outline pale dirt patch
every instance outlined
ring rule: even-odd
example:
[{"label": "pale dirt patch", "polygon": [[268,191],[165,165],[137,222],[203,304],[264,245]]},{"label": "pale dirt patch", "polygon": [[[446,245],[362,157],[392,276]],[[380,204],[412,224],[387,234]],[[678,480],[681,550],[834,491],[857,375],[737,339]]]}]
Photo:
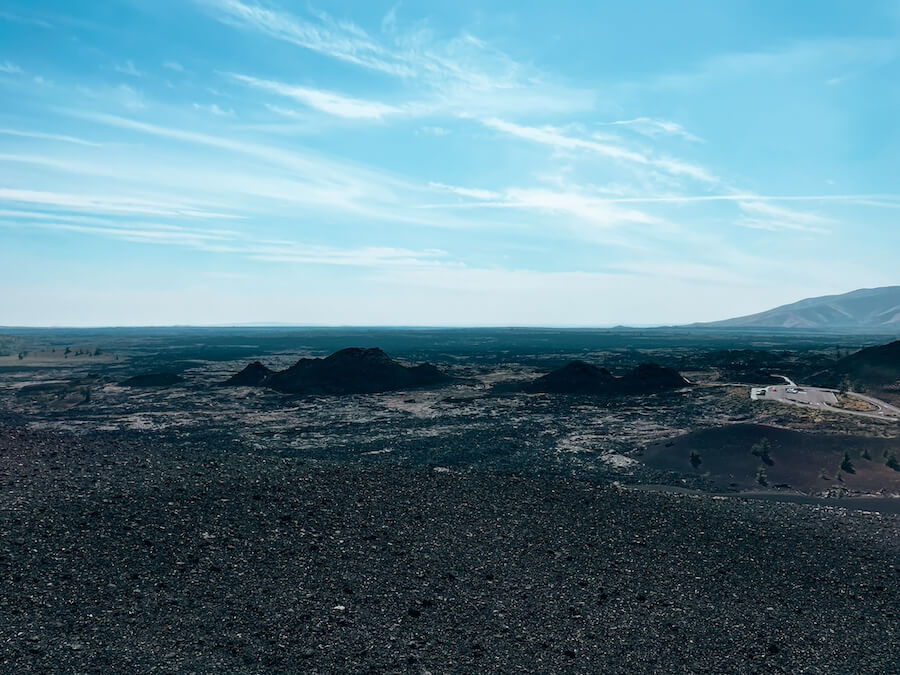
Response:
[{"label": "pale dirt patch", "polygon": [[634,466],[638,464],[636,460],[617,453],[610,453],[600,457],[600,460],[613,467],[619,469],[626,469]]},{"label": "pale dirt patch", "polygon": [[855,411],[866,412],[872,412],[878,410],[878,406],[862,399],[857,398],[853,396],[839,394],[835,396],[835,401],[828,404],[832,407]]}]

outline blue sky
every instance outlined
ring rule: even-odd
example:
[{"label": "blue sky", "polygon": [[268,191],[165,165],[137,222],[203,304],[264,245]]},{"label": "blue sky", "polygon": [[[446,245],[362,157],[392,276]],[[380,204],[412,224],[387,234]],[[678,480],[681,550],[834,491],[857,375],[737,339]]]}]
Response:
[{"label": "blue sky", "polygon": [[137,325],[272,322],[381,325],[593,325],[678,323],[731,317],[810,296],[900,282],[900,2],[522,2],[305,2],[284,0],[112,0],[103,2],[4,0],[0,19],[0,325]]}]

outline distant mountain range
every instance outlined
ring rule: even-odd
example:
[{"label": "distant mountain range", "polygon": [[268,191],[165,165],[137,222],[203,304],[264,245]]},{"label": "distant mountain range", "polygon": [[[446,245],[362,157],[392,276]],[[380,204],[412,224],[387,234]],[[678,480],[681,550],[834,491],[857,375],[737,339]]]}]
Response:
[{"label": "distant mountain range", "polygon": [[692,324],[698,327],[723,328],[764,328],[842,330],[858,329],[867,331],[884,330],[888,332],[900,331],[900,285],[877,288],[857,290],[843,294],[810,298],[751,315],[713,322]]}]

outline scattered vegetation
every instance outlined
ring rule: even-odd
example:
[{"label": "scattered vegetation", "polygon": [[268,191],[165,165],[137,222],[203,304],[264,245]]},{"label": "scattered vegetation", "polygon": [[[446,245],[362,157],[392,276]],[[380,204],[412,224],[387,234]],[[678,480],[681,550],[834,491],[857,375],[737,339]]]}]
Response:
[{"label": "scattered vegetation", "polygon": [[900,471],[900,462],[897,457],[895,453],[891,453],[888,457],[886,463],[887,466],[895,471]]},{"label": "scattered vegetation", "polygon": [[767,465],[771,467],[774,463],[770,456],[769,452],[771,447],[771,445],[767,437],[760,440],[751,447],[751,454],[757,457]]},{"label": "scattered vegetation", "polygon": [[690,455],[690,462],[692,466],[696,469],[699,467],[702,462],[701,455],[695,450],[691,450]]},{"label": "scattered vegetation", "polygon": [[835,402],[831,404],[833,407],[862,412],[870,412],[879,409],[876,405],[862,399],[849,395],[844,391],[837,396]]},{"label": "scattered vegetation", "polygon": [[760,466],[756,473],[755,479],[758,484],[764,487],[768,486],[768,477],[765,468]]},{"label": "scattered vegetation", "polygon": [[846,473],[853,474],[855,473],[855,469],[850,458],[849,453],[845,452],[841,464],[841,470]]}]

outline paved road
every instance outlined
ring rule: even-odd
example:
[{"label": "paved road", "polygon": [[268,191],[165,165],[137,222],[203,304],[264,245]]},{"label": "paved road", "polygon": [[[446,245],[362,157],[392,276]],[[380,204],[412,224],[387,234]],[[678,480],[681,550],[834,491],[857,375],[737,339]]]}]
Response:
[{"label": "paved road", "polygon": [[853,392],[847,392],[846,396],[851,396],[868,402],[877,409],[870,411],[857,411],[836,407],[837,399],[837,391],[832,389],[796,385],[788,378],[784,376],[776,376],[785,379],[788,384],[763,387],[751,387],[751,400],[771,400],[783,403],[819,409],[827,409],[831,411],[884,420],[900,421],[900,409],[875,398]]}]

